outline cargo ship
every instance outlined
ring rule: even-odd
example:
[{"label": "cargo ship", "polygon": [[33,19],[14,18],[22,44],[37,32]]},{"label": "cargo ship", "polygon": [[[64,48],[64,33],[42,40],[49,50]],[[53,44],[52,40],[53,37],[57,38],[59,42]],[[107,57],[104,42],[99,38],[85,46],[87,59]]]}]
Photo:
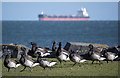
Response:
[{"label": "cargo ship", "polygon": [[43,13],[43,12],[42,10],[41,14],[38,15],[40,21],[85,21],[89,20],[90,17],[89,16],[86,10],[86,8],[82,8],[78,10],[78,14],[74,15],[48,15]]}]

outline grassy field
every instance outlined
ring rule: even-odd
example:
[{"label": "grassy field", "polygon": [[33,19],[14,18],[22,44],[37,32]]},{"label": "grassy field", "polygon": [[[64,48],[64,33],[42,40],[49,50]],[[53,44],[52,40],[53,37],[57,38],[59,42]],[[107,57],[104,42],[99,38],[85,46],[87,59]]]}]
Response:
[{"label": "grassy field", "polygon": [[[35,67],[31,69],[33,69],[31,73],[29,70],[29,68],[26,68],[26,70],[22,72],[19,71],[21,70],[25,67],[21,66],[16,69],[16,71],[13,70],[15,69],[11,69],[9,73],[7,70],[8,69],[4,67],[3,62],[2,65],[2,75],[5,76],[118,76],[118,62],[109,62],[108,64],[105,62],[102,63],[104,64],[99,65],[99,62],[95,62],[95,64],[91,64],[91,61],[88,61],[84,63],[81,63],[81,67],[80,68],[78,64],[76,64],[73,68],[72,66],[73,62],[70,61],[66,63],[66,64],[65,66],[63,62],[61,66],[58,61],[54,58],[51,59],[54,60],[58,62],[58,64],[51,69],[53,70],[51,70],[48,68],[45,69],[45,71],[42,67],[38,66]],[[61,67],[62,65],[62,69]]]}]

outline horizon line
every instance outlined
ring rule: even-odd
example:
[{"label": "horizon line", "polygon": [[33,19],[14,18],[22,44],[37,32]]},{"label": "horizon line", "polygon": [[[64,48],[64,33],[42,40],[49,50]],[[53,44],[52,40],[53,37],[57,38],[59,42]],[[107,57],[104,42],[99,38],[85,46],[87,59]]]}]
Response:
[{"label": "horizon line", "polygon": [[1,2],[120,2],[120,0],[1,0]]}]

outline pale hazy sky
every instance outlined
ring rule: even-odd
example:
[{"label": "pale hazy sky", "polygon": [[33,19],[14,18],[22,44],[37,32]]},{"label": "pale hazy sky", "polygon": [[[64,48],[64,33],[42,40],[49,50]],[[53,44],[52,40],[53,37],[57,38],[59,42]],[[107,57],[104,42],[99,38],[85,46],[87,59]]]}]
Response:
[{"label": "pale hazy sky", "polygon": [[77,14],[77,11],[78,9],[83,7],[86,8],[88,13],[90,17],[90,20],[117,20],[118,18],[118,2],[3,2],[2,5],[2,20],[38,20],[38,14],[40,14],[43,10],[45,14],[49,14],[51,15],[53,14],[64,15]]}]

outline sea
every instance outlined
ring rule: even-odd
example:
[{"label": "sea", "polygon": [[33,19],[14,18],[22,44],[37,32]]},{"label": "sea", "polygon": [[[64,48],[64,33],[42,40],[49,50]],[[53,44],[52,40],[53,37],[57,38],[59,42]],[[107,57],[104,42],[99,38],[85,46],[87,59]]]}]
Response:
[{"label": "sea", "polygon": [[[36,42],[38,46],[51,48],[52,46],[52,42],[53,40],[57,42],[55,43],[62,42],[62,47],[64,47],[65,46],[67,42],[75,42],[88,43],[105,44],[111,47],[114,46],[118,45],[118,21],[2,21],[2,44],[12,44],[10,43],[16,44],[20,44],[24,45],[28,47],[31,47],[30,42]],[[57,44],[56,46],[58,46]]]}]

